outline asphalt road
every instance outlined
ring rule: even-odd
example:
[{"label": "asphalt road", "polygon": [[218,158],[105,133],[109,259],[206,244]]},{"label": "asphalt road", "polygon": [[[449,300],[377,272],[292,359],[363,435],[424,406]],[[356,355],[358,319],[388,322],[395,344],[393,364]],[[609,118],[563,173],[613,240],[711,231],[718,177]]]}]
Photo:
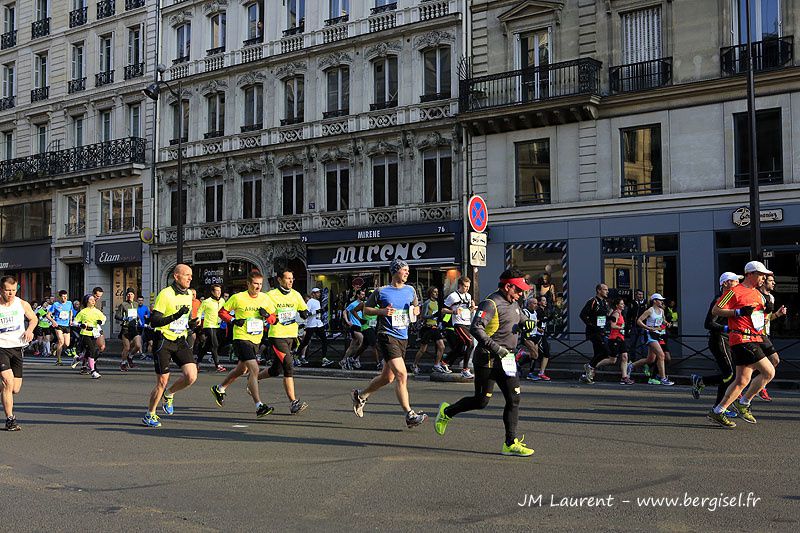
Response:
[{"label": "asphalt road", "polygon": [[[482,412],[465,413],[452,421],[444,438],[434,434],[432,420],[413,430],[406,429],[392,390],[381,391],[370,399],[363,420],[353,416],[348,392],[367,381],[305,376],[296,380],[300,396],[311,404],[307,412],[291,417],[279,381],[261,381],[262,396],[277,408],[275,413],[258,421],[242,381],[232,386],[224,409],[216,408],[208,389],[220,376],[203,372],[194,387],[176,396],[176,413],[155,430],[139,425],[154,374],[144,370],[122,374],[108,369],[97,382],[63,368],[29,364],[16,411],[22,432],[0,432],[0,494],[4,531],[102,531],[469,530],[520,531],[534,530],[797,531],[800,520],[800,493],[796,458],[800,431],[800,395],[775,390],[775,402],[753,407],[759,423],[726,430],[713,425],[703,417],[714,396],[709,391],[696,403],[685,388],[548,383],[524,384],[520,430],[536,452],[529,460],[498,455],[502,440],[502,395],[497,391],[492,404]],[[441,400],[452,402],[473,389],[469,384],[445,384],[419,380],[411,384],[412,406],[433,415]],[[669,508],[666,502],[639,503],[639,499],[675,497],[682,506]],[[734,496],[736,506],[722,508],[712,499],[721,495]],[[588,498],[581,507],[561,506],[562,498]],[[698,506],[683,506],[687,493],[694,501]]]}]

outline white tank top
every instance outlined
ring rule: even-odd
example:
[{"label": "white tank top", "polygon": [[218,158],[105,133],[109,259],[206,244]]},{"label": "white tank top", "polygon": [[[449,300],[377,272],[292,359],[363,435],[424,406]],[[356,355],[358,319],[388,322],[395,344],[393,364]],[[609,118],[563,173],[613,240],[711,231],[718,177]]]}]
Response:
[{"label": "white tank top", "polygon": [[648,327],[656,328],[660,328],[663,322],[663,310],[660,310],[655,307],[651,307],[651,312],[645,322]]},{"label": "white tank top", "polygon": [[25,321],[25,313],[20,299],[16,297],[10,306],[0,305],[0,348],[16,348],[23,347],[27,345],[23,338],[25,330],[24,319]]}]

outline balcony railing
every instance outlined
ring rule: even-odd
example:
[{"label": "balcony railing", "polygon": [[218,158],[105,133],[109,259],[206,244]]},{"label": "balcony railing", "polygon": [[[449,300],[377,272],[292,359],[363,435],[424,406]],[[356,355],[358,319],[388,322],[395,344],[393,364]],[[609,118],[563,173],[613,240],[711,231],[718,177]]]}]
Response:
[{"label": "balcony railing", "polygon": [[188,62],[190,60],[190,56],[188,55],[184,55],[186,56],[180,56],[176,58],[172,61],[172,65],[177,65],[179,64]]},{"label": "balcony railing", "polygon": [[95,86],[99,87],[113,83],[114,79],[114,70],[110,70],[108,71],[100,72],[96,74],[96,82]]},{"label": "balcony railing", "polygon": [[257,131],[263,129],[263,122],[253,124],[241,126],[241,132],[244,133],[248,132]]},{"label": "balcony railing", "polygon": [[[759,171],[757,177],[759,186],[772,185],[778,185],[783,183],[783,173],[782,169],[775,169],[777,170]],[[737,173],[735,176],[735,187],[749,187],[749,173]]]},{"label": "balcony railing", "polygon": [[70,11],[69,16],[69,27],[72,28],[76,27],[81,26],[87,23],[88,17],[88,7],[84,7]]},{"label": "balcony railing", "polygon": [[50,17],[42,19],[33,22],[31,26],[31,38],[34,39],[44,37],[50,34]]},{"label": "balcony railing", "polygon": [[204,139],[208,139],[220,137],[224,136],[224,131],[222,130],[214,130],[212,131],[206,132],[204,135]]},{"label": "balcony railing", "polygon": [[124,79],[126,80],[135,78],[143,76],[145,72],[145,62],[139,62],[141,63],[127,65],[124,69]]},{"label": "balcony railing", "polygon": [[349,21],[349,14],[345,14],[341,16],[328,19],[325,22],[325,26],[331,26],[347,22]]},{"label": "balcony railing", "polygon": [[397,107],[398,105],[398,101],[395,97],[395,99],[387,101],[378,102],[370,104],[370,111],[382,110]]},{"label": "balcony railing", "polygon": [[461,82],[460,105],[462,112],[473,111],[538,102],[556,98],[583,94],[600,95],[600,71],[602,63],[592,58],[583,58],[537,67],[530,67],[513,71],[467,79]]},{"label": "balcony railing", "polygon": [[170,139],[169,143],[172,147],[173,146],[180,144],[186,143],[188,142],[188,138],[189,137],[185,136],[183,137]]},{"label": "balcony railing", "polygon": [[125,3],[125,7],[126,11],[127,11],[139,8],[145,6],[146,0],[126,0]]},{"label": "balcony railing", "polygon": [[624,65],[609,67],[609,80],[611,93],[632,92],[643,91],[668,85],[672,78],[672,57]]},{"label": "balcony railing", "polygon": [[217,47],[210,49],[206,50],[206,55],[208,56],[212,56],[224,53],[225,51],[225,46],[219,46],[221,47]]},{"label": "balcony railing", "polygon": [[122,217],[118,218],[106,219],[103,222],[103,234],[110,234],[128,232],[139,231],[141,228],[141,222],[134,217]]},{"label": "balcony railing", "polygon": [[442,100],[446,100],[451,98],[451,91],[444,91],[437,93],[425,94],[420,96],[420,102],[423,103]]},{"label": "balcony railing", "polygon": [[14,30],[4,33],[0,36],[0,49],[5,49],[10,48],[16,45],[17,30]]},{"label": "balcony railing", "polygon": [[304,118],[301,116],[291,116],[280,120],[280,122],[281,126],[285,126],[299,124],[303,122]]},{"label": "balcony railing", "polygon": [[85,76],[84,78],[74,79],[68,81],[68,93],[70,94],[78,92],[85,90],[86,80]]},{"label": "balcony railing", "polygon": [[631,180],[628,182],[622,184],[621,197],[630,197],[654,195],[659,195],[663,193],[662,181],[640,182],[635,180]]},{"label": "balcony railing", "polygon": [[97,18],[98,20],[112,16],[115,14],[116,4],[116,0],[99,0],[97,4]]},{"label": "balcony railing", "polygon": [[0,111],[8,110],[15,107],[15,96],[8,96],[0,98]]},{"label": "balcony railing", "polygon": [[550,204],[551,202],[551,193],[548,191],[544,192],[527,194],[517,194],[515,197],[515,202],[517,206],[529,205]]},{"label": "balcony railing", "polygon": [[[773,38],[752,43],[753,59],[753,69],[757,72],[779,69],[792,64],[793,60],[793,36],[784,36],[786,37]],[[747,72],[748,62],[747,44],[721,48],[720,55],[722,75],[735,75]]]},{"label": "balcony railing", "polygon": [[287,29],[283,31],[283,36],[285,37],[302,34],[305,30],[304,25],[304,20],[301,19],[300,24],[296,26]]},{"label": "balcony railing", "polygon": [[387,4],[380,6],[378,6],[371,8],[370,13],[371,15],[375,15],[387,12],[397,10],[397,1],[392,3]]},{"label": "balcony railing", "polygon": [[49,97],[49,86],[43,87],[31,90],[31,103],[40,101],[45,100]]},{"label": "balcony railing", "polygon": [[264,37],[263,35],[257,35],[257,36],[247,39],[243,41],[243,46],[252,46],[258,44],[263,43]]},{"label": "balcony railing", "polygon": [[7,183],[88,170],[134,163],[144,164],[146,152],[146,139],[131,137],[63,150],[34,155],[23,158],[12,159],[0,162],[0,182]]},{"label": "balcony railing", "polygon": [[323,118],[325,119],[341,117],[346,116],[350,114],[349,108],[327,111],[323,112]]},{"label": "balcony railing", "polygon": [[85,235],[85,222],[81,222],[77,223],[65,223],[65,236],[69,237],[72,236],[80,236]]}]

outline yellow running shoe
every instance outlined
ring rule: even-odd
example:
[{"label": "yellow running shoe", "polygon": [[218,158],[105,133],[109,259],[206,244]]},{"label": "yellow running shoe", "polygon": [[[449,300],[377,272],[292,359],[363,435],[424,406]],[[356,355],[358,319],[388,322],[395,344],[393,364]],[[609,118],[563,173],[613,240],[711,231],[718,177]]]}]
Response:
[{"label": "yellow running shoe", "polygon": [[534,450],[527,447],[523,441],[525,436],[521,437],[523,438],[515,439],[513,443],[509,446],[504,443],[502,449],[501,454],[511,456],[528,457],[534,454]]},{"label": "yellow running shoe", "polygon": [[438,435],[444,435],[448,423],[450,419],[445,413],[445,410],[450,404],[446,402],[441,402],[435,422],[435,430]]}]

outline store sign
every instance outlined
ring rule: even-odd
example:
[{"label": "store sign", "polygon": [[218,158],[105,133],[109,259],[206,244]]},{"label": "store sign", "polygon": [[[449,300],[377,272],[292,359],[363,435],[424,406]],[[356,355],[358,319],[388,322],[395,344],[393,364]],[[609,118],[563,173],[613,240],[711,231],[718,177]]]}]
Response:
[{"label": "store sign", "polygon": [[325,243],[351,243],[361,241],[393,240],[410,239],[428,236],[454,234],[461,231],[461,221],[447,221],[436,223],[401,224],[376,228],[349,229],[343,230],[321,231],[303,234],[300,239],[305,244]]},{"label": "store sign", "polygon": [[[745,227],[750,225],[751,221],[751,212],[749,207],[743,206],[734,211],[732,214],[732,222],[739,227]],[[779,208],[774,209],[764,209],[760,210],[760,222],[778,222],[783,221],[783,209]]]},{"label": "store sign", "polygon": [[96,244],[94,249],[95,263],[98,265],[113,265],[118,264],[141,263],[142,259],[142,242],[137,240],[137,241],[103,244]]},{"label": "store sign", "polygon": [[51,265],[51,250],[49,242],[44,244],[32,245],[11,246],[5,245],[0,248],[0,270],[50,269]]},{"label": "store sign", "polygon": [[225,250],[214,250],[212,251],[194,251],[193,258],[193,264],[214,263],[222,263],[226,262]]},{"label": "store sign", "polygon": [[200,280],[203,285],[208,286],[215,284],[224,285],[225,269],[223,265],[216,266],[198,267]]},{"label": "store sign", "polygon": [[310,246],[308,250],[308,263],[309,269],[324,269],[356,267],[371,267],[376,268],[388,265],[393,259],[398,258],[408,261],[411,265],[420,264],[452,263],[456,262],[456,247],[454,239],[440,240],[416,240],[386,243],[367,243],[363,244],[321,247]]}]

